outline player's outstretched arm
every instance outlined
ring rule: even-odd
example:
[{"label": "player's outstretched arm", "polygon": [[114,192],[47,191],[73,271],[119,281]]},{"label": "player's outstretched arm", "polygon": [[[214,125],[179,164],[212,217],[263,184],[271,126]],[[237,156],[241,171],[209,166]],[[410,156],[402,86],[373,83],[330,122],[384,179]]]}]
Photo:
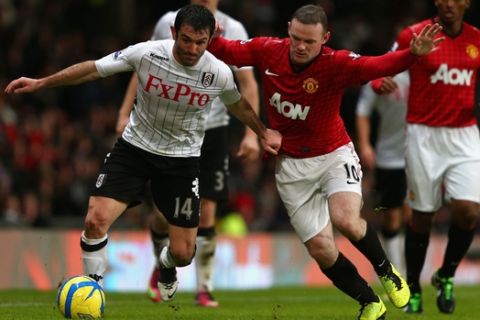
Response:
[{"label": "player's outstretched arm", "polygon": [[92,60],[76,64],[66,68],[52,75],[39,79],[35,79],[24,77],[19,78],[9,83],[4,92],[8,94],[17,93],[26,93],[33,92],[48,88],[62,86],[74,85],[98,79],[100,76],[95,66],[95,62]]},{"label": "player's outstretched arm", "polygon": [[445,39],[445,37],[440,37],[434,38],[443,28],[437,23],[436,23],[432,25],[426,25],[421,31],[418,35],[414,32],[413,37],[410,43],[410,49],[411,53],[417,56],[423,56],[431,52],[439,43]]},{"label": "player's outstretched arm", "polygon": [[281,145],[282,135],[277,131],[266,128],[252,108],[246,99],[242,96],[240,100],[233,104],[227,105],[227,107],[231,114],[232,114],[243,123],[252,129],[258,136],[260,140],[261,144],[265,151],[274,155],[277,155]]}]

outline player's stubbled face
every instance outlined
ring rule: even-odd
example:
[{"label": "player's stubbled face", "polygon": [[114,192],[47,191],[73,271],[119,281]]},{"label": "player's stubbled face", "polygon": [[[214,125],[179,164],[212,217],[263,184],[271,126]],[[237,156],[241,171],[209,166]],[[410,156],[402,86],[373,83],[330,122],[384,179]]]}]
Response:
[{"label": "player's stubbled face", "polygon": [[438,14],[440,19],[443,23],[451,23],[462,20],[466,10],[470,5],[470,0],[435,0],[435,4],[438,10]]},{"label": "player's stubbled face", "polygon": [[295,19],[293,19],[289,24],[288,32],[290,39],[290,58],[293,65],[300,66],[308,63],[314,59],[319,54],[324,43],[328,40],[328,36],[320,23],[314,24],[304,24]]},{"label": "player's stubbled face", "polygon": [[194,30],[190,25],[183,24],[180,28],[176,34],[175,39],[175,43],[173,51],[175,57],[180,64],[187,66],[192,66],[196,64],[199,60],[205,51],[209,43],[210,39],[210,35],[208,29],[202,30]]}]

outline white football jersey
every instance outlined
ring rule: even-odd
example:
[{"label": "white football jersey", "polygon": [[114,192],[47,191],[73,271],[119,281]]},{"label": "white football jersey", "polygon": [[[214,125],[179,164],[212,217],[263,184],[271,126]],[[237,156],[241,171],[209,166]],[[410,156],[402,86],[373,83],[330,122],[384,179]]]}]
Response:
[{"label": "white football jersey", "polygon": [[[237,40],[248,40],[248,35],[243,25],[238,21],[226,14],[217,10],[214,16],[216,20],[224,29],[222,36],[228,39]],[[213,103],[207,122],[207,130],[228,125],[229,120],[229,116],[224,104],[222,103],[220,99],[216,99]],[[172,38],[171,29],[174,23],[178,11],[170,11],[163,15],[158,21],[154,29],[154,32],[151,40],[168,39]],[[235,70],[237,68],[232,66]]]},{"label": "white football jersey", "polygon": [[363,85],[357,105],[356,114],[369,117],[375,108],[378,112],[380,117],[380,122],[378,130],[376,146],[376,163],[377,167],[385,169],[397,169],[405,167],[405,135],[406,115],[409,87],[409,79],[408,72],[402,72],[393,78],[398,85],[398,89],[394,92],[388,95],[377,95],[371,87],[370,83]]},{"label": "white football jersey", "polygon": [[96,68],[102,77],[125,71],[135,71],[138,76],[139,84],[137,88],[136,100],[127,125],[123,133],[122,137],[131,144],[149,152],[160,155],[174,157],[181,157],[200,156],[200,151],[206,127],[206,120],[214,100],[219,97],[225,105],[230,105],[240,100],[240,95],[235,84],[232,72],[228,66],[206,51],[196,65],[189,67],[181,65],[173,56],[174,40],[159,40],[143,42],[130,46],[125,49],[111,54],[96,61]]}]

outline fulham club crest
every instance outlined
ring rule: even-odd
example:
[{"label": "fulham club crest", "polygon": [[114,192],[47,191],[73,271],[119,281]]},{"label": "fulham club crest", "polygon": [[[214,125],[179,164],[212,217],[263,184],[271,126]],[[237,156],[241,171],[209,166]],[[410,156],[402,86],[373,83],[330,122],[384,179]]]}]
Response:
[{"label": "fulham club crest", "polygon": [[214,74],[209,72],[204,72],[202,75],[201,81],[203,86],[206,87],[208,87],[212,85],[214,78]]},{"label": "fulham club crest", "polygon": [[106,176],[106,174],[99,174],[96,182],[96,188],[100,188],[103,184],[105,180]]}]

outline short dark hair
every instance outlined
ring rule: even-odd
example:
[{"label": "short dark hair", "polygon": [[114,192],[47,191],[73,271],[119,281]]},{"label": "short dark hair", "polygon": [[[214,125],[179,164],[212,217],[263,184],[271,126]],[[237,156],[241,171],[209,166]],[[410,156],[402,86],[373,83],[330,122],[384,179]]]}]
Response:
[{"label": "short dark hair", "polygon": [[327,16],[324,9],[320,5],[308,4],[310,5],[305,5],[297,9],[292,16],[292,20],[295,19],[304,24],[315,24],[320,23],[323,27],[325,31],[328,29],[328,23]]},{"label": "short dark hair", "polygon": [[215,31],[216,22],[214,17],[212,13],[206,8],[202,6],[198,5],[189,4],[180,9],[176,17],[174,25],[176,31],[178,32],[180,28],[184,23],[190,26],[196,31],[208,29],[211,37]]}]

